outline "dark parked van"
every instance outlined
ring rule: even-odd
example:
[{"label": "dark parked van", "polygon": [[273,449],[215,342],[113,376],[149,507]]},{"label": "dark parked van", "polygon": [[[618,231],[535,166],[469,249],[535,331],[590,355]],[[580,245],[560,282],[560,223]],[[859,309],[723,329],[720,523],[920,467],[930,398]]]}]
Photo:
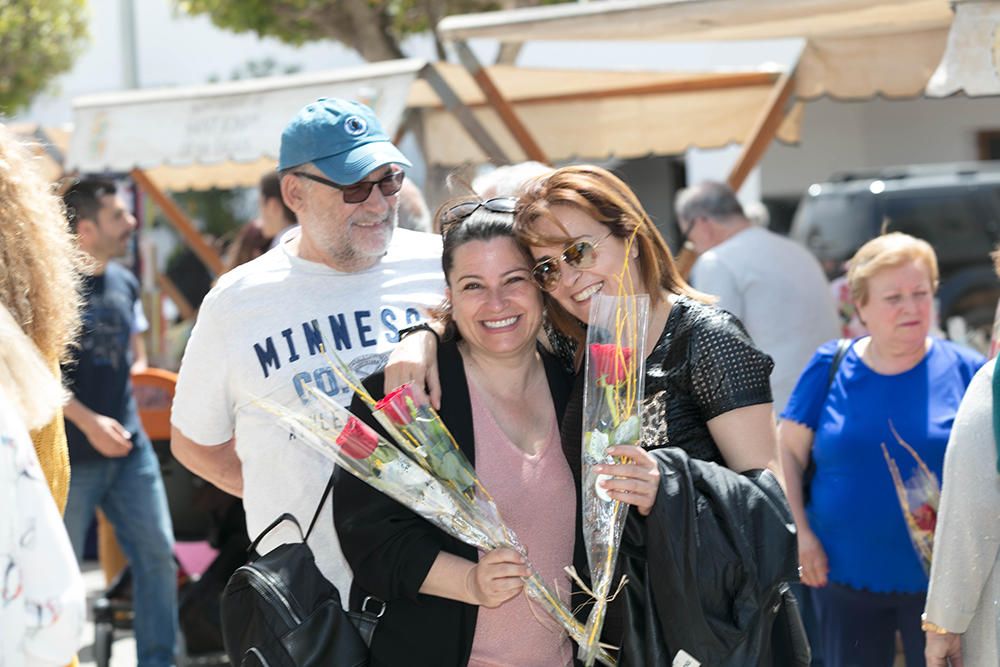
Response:
[{"label": "dark parked van", "polygon": [[842,272],[842,266],[864,242],[879,234],[881,230],[903,232],[927,240],[936,250],[941,272],[941,285],[938,295],[938,308],[942,329],[961,337],[967,331],[967,342],[982,350],[986,349],[1000,291],[1000,281],[994,274],[989,254],[1000,240],[1000,162],[912,166],[839,174],[825,182],[812,185],[799,205],[789,235],[810,249],[821,261],[831,278]]}]

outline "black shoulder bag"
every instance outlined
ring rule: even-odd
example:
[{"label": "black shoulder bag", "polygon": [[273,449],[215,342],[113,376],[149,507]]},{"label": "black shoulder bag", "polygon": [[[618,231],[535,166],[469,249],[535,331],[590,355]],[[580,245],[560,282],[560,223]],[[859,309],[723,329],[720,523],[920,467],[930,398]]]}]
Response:
[{"label": "black shoulder bag", "polygon": [[[853,340],[849,338],[842,338],[838,340],[838,345],[830,366],[826,388],[826,394],[828,395],[838,371],[841,362],[853,343]],[[810,447],[809,458],[807,465],[803,472],[802,479],[802,490],[803,506],[808,505],[811,495],[811,484],[816,471],[815,461],[812,454],[812,447]]]},{"label": "black shoulder bag", "polygon": [[[373,598],[366,599],[361,612],[343,612],[339,591],[319,572],[307,540],[332,489],[332,475],[304,536],[298,520],[289,513],[282,514],[254,540],[249,549],[253,554],[263,538],[284,520],[294,523],[302,536],[302,542],[281,545],[236,570],[223,591],[221,605],[224,644],[231,664],[237,667],[367,667],[369,658],[368,646],[378,620],[385,612],[385,603]],[[382,607],[376,611],[366,611],[371,601]]]}]

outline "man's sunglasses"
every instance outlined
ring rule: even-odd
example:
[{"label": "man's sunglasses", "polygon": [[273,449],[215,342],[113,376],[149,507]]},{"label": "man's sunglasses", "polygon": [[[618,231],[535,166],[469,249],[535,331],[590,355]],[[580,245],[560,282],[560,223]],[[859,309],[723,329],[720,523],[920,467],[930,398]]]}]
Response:
[{"label": "man's sunglasses", "polygon": [[404,180],[405,172],[397,170],[389,173],[381,179],[373,181],[363,181],[350,185],[341,185],[323,177],[306,172],[296,171],[291,174],[328,186],[341,191],[344,203],[355,204],[366,202],[376,184],[383,195],[387,197],[397,194],[400,190]]},{"label": "man's sunglasses", "polygon": [[537,263],[532,270],[532,276],[537,285],[544,291],[553,291],[561,278],[560,261],[575,269],[582,270],[591,268],[595,265],[597,257],[597,247],[613,233],[609,233],[597,241],[583,239],[575,241],[566,247],[559,256],[545,259]]},{"label": "man's sunglasses", "polygon": [[441,230],[456,224],[469,217],[476,211],[482,208],[495,213],[510,214],[514,213],[516,209],[517,199],[509,197],[498,197],[485,200],[471,200],[454,205],[445,211],[441,217]]}]

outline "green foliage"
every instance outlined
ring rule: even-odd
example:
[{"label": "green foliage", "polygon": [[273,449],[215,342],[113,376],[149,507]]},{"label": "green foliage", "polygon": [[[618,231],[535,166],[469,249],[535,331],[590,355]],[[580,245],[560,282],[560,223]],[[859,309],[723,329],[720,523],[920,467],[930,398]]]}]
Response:
[{"label": "green foliage", "polygon": [[271,36],[296,45],[319,39],[333,39],[355,49],[368,61],[401,56],[400,42],[408,35],[432,30],[439,20],[448,15],[487,11],[518,6],[549,4],[566,0],[175,0],[181,9],[190,14],[207,14],[217,26],[239,32],[254,32],[261,36]]},{"label": "green foliage", "polygon": [[29,104],[33,97],[55,76],[68,70],[83,44],[87,31],[86,0],[0,0],[0,113],[10,115]]},{"label": "green foliage", "polygon": [[194,15],[207,14],[215,25],[237,32],[254,32],[261,36],[273,36],[291,44],[300,45],[307,41],[321,39],[326,36],[308,16],[311,11],[324,5],[337,5],[336,0],[325,1],[303,0],[181,0],[177,3],[184,12]]}]

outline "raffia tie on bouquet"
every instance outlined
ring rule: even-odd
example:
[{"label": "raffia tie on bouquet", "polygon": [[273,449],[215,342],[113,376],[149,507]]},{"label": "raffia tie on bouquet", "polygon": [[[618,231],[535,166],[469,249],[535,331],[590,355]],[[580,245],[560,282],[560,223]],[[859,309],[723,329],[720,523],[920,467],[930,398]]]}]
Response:
[{"label": "raffia tie on bouquet", "polygon": [[[376,402],[365,390],[355,375],[338,357],[330,367],[369,405],[375,417],[396,443],[389,442],[326,394],[312,387],[308,390],[323,412],[322,419],[269,401],[260,401],[300,441],[359,479],[398,502],[454,537],[484,552],[503,547],[512,548],[527,558],[525,550],[514,533],[503,521],[493,499],[431,405],[418,403],[407,385]],[[528,561],[530,576],[523,578],[526,594],[578,644],[585,642],[585,630]],[[603,649],[595,657],[603,664],[613,667],[616,661]]]}]

